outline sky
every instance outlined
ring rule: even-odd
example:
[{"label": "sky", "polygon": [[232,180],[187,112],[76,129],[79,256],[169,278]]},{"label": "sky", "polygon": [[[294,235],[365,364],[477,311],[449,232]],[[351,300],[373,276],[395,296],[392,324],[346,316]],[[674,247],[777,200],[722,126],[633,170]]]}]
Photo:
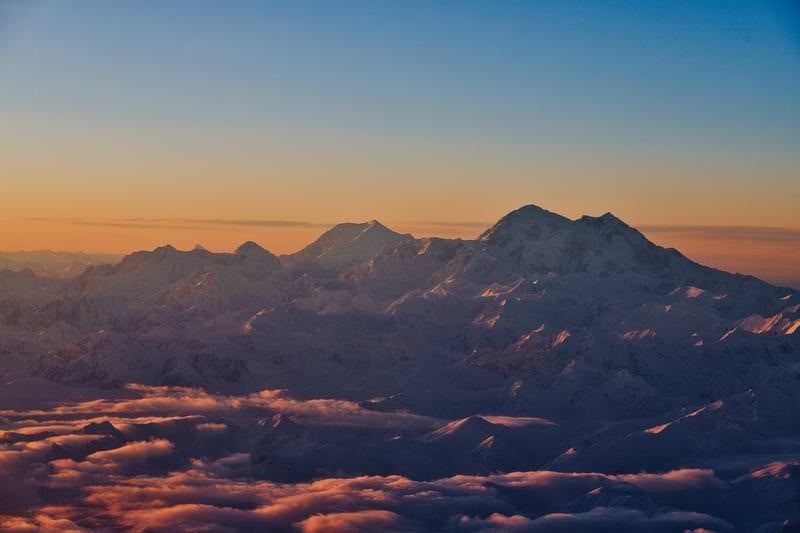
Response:
[{"label": "sky", "polygon": [[124,253],[165,244],[227,250],[250,238],[279,254],[299,249],[335,222],[378,219],[397,230],[423,235],[472,237],[508,211],[530,202],[571,217],[612,212],[658,243],[676,247],[704,263],[785,283],[800,283],[800,3],[793,1],[395,1],[287,2],[147,1],[0,1],[0,249],[50,249]]}]

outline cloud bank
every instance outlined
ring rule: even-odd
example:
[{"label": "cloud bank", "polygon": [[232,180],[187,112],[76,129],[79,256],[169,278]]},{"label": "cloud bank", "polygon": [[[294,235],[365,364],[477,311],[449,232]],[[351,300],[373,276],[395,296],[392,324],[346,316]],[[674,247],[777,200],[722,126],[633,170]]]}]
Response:
[{"label": "cloud bank", "polygon": [[[668,531],[699,530],[730,531],[742,516],[736,503],[757,497],[745,491],[748,480],[726,481],[707,468],[682,468],[670,471],[616,475],[591,472],[525,471],[490,474],[458,474],[432,479],[417,479],[397,474],[371,475],[348,472],[333,473],[298,482],[281,482],[264,475],[259,465],[274,452],[277,441],[291,439],[289,449],[299,451],[308,444],[305,428],[321,428],[335,437],[351,432],[377,432],[386,443],[393,442],[398,431],[426,431],[453,423],[405,413],[370,411],[352,402],[326,399],[296,400],[277,390],[238,396],[217,395],[193,388],[131,386],[128,397],[64,403],[49,409],[4,410],[0,422],[0,529],[7,531],[74,531],[123,530],[139,532],[198,531],[299,531],[303,532],[418,531]],[[508,430],[550,427],[547,420],[486,416]],[[755,474],[759,481],[785,479],[791,466],[776,465]]]}]

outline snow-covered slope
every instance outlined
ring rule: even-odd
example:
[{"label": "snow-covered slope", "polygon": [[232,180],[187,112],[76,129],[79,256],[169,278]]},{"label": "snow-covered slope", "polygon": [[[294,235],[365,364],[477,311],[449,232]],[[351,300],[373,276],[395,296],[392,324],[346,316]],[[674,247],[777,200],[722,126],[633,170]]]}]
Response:
[{"label": "snow-covered slope", "polygon": [[[90,267],[78,278],[54,286],[22,273],[0,309],[4,323],[13,324],[14,337],[36,346],[35,335],[47,340],[32,367],[52,379],[204,383],[243,379],[330,393],[350,389],[356,398],[400,393],[410,407],[470,414],[463,405],[491,401],[509,412],[555,416],[637,416],[665,412],[688,402],[735,394],[767,381],[798,364],[798,294],[751,277],[730,274],[696,264],[674,250],[660,248],[611,214],[572,220],[531,205],[508,214],[476,240],[417,239],[391,231],[377,222],[337,225],[299,253],[279,259],[254,243],[245,243],[232,254],[212,253],[199,247],[185,253],[168,246],[127,256],[119,264]],[[435,395],[443,395],[434,408],[428,404]]]},{"label": "snow-covered slope", "polygon": [[339,224],[324,233],[314,242],[303,249],[293,254],[283,256],[282,261],[289,266],[302,265],[308,266],[313,265],[335,270],[341,270],[368,261],[383,249],[413,239],[410,235],[397,233],[387,228],[377,221],[373,220],[365,223],[347,223]]}]

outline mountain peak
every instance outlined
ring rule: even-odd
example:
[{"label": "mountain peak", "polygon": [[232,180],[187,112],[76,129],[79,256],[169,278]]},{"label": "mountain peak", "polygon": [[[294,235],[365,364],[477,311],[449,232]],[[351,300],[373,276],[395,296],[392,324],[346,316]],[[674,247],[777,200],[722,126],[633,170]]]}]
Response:
[{"label": "mountain peak", "polygon": [[602,227],[611,226],[619,226],[629,228],[631,227],[611,212],[607,212],[604,214],[597,217],[586,215],[583,216],[577,221],[592,226],[598,226]]},{"label": "mountain peak", "polygon": [[551,212],[535,204],[526,204],[510,212],[508,215],[519,214],[547,213]]},{"label": "mountain peak", "polygon": [[317,240],[300,251],[284,258],[290,264],[298,264],[310,262],[315,262],[326,268],[343,269],[369,260],[384,248],[412,238],[410,235],[398,233],[388,228],[375,219],[362,223],[340,223],[323,233]]},{"label": "mountain peak", "polygon": [[345,235],[349,238],[355,237],[360,233],[371,230],[385,231],[391,233],[396,233],[377,220],[373,219],[362,223],[350,222],[338,223],[322,235],[334,235],[336,234]]},{"label": "mountain peak", "polygon": [[281,268],[281,264],[278,258],[273,254],[258,244],[252,241],[246,241],[235,250],[234,255],[240,261],[249,269],[249,275],[256,278],[268,275]]},{"label": "mountain peak", "polygon": [[246,241],[236,248],[235,254],[240,255],[262,255],[269,254],[269,252],[258,244],[252,241]]},{"label": "mountain peak", "polygon": [[538,220],[543,218],[556,217],[566,219],[566,218],[556,213],[552,212],[534,204],[527,204],[510,212],[501,218],[500,221],[507,220]]},{"label": "mountain peak", "polygon": [[362,225],[366,227],[364,227],[364,232],[373,232],[396,236],[401,234],[389,228],[377,220],[374,219]]},{"label": "mountain peak", "polygon": [[532,204],[528,204],[512,211],[503,217],[493,226],[481,235],[479,239],[495,245],[502,245],[513,240],[521,239],[526,240],[539,240],[545,231],[552,232],[572,223],[569,219],[561,215],[554,213]]},{"label": "mountain peak", "polygon": [[599,217],[602,220],[608,222],[622,223],[622,221],[611,212],[609,211]]},{"label": "mountain peak", "polygon": [[168,253],[175,252],[177,251],[175,247],[174,246],[170,244],[166,244],[158,247],[153,250],[154,253]]}]

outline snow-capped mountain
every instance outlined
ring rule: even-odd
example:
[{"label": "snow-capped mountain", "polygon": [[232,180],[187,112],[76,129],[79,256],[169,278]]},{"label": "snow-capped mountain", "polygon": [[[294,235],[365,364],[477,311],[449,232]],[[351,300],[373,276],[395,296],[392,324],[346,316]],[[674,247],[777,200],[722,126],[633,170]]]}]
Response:
[{"label": "snow-capped mountain", "polygon": [[396,245],[401,242],[413,240],[410,235],[397,233],[387,228],[377,221],[373,220],[366,223],[347,223],[339,224],[322,234],[317,240],[298,252],[281,257],[283,263],[290,266],[301,265],[321,267],[338,271],[369,261],[374,256],[385,248]]},{"label": "snow-capped mountain", "polygon": [[[226,450],[257,479],[294,483],[337,474],[404,475],[409,481],[518,471],[518,476],[590,476],[594,485],[550,495],[551,505],[525,512],[595,513],[599,509],[628,509],[652,518],[668,508],[690,511],[684,524],[741,530],[800,517],[791,506],[800,447],[800,293],[747,276],[727,273],[695,263],[675,250],[661,248],[611,214],[572,220],[532,205],[509,213],[475,240],[418,238],[393,232],[377,222],[337,225],[300,252],[278,258],[252,241],[230,253],[212,253],[200,247],[184,252],[168,246],[129,255],[116,264],[92,266],[75,278],[57,281],[27,272],[0,271],[0,376],[17,399],[21,391],[14,384],[36,380],[37,387],[69,392],[135,383],[178,388],[132,389],[166,397],[127,405],[125,389],[114,412],[166,417],[164,433],[150,421],[120,431],[94,418],[74,439],[103,439],[103,446],[123,446],[133,434],[172,443],[179,450]],[[687,494],[682,475],[702,480],[704,490],[717,490],[697,505],[650,490],[648,483],[677,483],[676,494]],[[519,499],[511,489],[479,476],[478,486],[496,487],[501,511]],[[758,517],[735,512],[734,497],[757,502]],[[194,430],[186,415],[210,417]],[[193,388],[243,395],[228,399]],[[287,391],[299,400],[276,396],[275,388]],[[83,408],[96,409],[106,404],[88,402]]]},{"label": "snow-capped mountain", "polygon": [[[335,391],[340,384],[327,376],[357,372],[368,384],[361,394],[404,393],[407,402],[415,401],[411,381],[437,383],[444,376],[459,390],[464,380],[475,379],[509,409],[535,408],[544,415],[590,410],[612,416],[658,412],[687,400],[732,394],[758,384],[783,364],[790,364],[798,352],[798,294],[793,290],[775,287],[752,277],[730,274],[696,264],[675,250],[660,248],[611,214],[572,220],[531,205],[508,214],[475,240],[417,239],[391,231],[379,223],[339,224],[300,252],[279,258],[250,241],[231,253],[213,253],[199,247],[183,252],[168,246],[129,255],[117,264],[88,267],[77,279],[55,282],[27,273],[4,273],[0,319],[19,337],[38,335],[52,342],[30,365],[59,380],[81,381],[88,363],[94,380],[211,383],[220,380],[212,368],[181,375],[174,370],[213,352],[213,359],[248,368],[248,379]],[[544,407],[538,398],[543,394],[551,398]],[[3,367],[12,376],[17,369]]]}]

